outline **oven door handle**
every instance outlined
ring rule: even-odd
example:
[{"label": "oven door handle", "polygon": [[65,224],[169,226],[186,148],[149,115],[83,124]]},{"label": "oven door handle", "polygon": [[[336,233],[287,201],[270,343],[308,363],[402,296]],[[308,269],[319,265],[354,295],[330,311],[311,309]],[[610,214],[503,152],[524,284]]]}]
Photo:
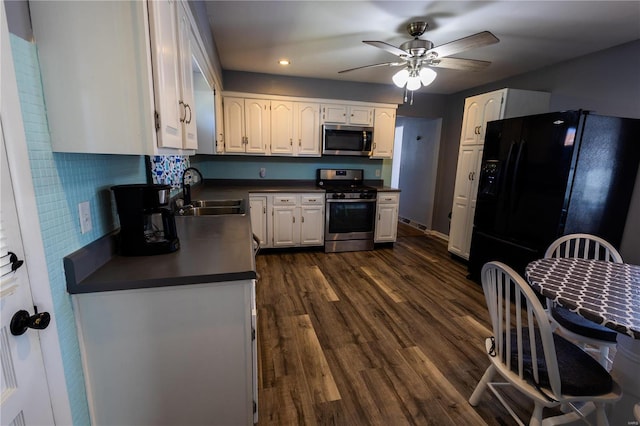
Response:
[{"label": "oven door handle", "polygon": [[326,202],[329,203],[356,203],[360,202],[375,203],[377,199],[327,199]]}]

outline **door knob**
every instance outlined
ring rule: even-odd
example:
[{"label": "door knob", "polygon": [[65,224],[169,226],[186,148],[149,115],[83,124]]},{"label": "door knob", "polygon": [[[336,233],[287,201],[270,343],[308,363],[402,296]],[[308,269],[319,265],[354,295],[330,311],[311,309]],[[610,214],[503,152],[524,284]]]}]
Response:
[{"label": "door knob", "polygon": [[38,313],[37,309],[34,305],[35,314],[31,316],[26,310],[21,310],[15,313],[11,320],[10,326],[10,330],[13,335],[18,336],[24,334],[27,330],[29,328],[41,330],[47,328],[50,322],[50,314],[47,312]]}]

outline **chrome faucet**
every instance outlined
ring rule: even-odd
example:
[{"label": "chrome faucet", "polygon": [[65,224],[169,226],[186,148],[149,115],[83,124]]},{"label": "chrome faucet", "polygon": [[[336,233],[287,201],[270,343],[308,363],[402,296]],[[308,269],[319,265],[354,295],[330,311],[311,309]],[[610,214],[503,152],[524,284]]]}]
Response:
[{"label": "chrome faucet", "polygon": [[182,185],[184,205],[191,205],[192,202],[191,197],[191,183],[185,183],[185,178],[189,172],[190,177],[192,172],[196,172],[199,178],[198,182],[202,182],[203,178],[201,173],[198,169],[193,167],[189,167],[183,172],[182,179]]}]

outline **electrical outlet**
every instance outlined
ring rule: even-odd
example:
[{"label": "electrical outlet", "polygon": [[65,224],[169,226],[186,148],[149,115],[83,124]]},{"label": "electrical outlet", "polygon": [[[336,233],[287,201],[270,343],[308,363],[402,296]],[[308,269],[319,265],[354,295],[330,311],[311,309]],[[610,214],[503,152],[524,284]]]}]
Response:
[{"label": "electrical outlet", "polygon": [[380,169],[376,169],[375,171],[375,175],[376,177],[380,177],[381,176],[381,172]]},{"label": "electrical outlet", "polygon": [[266,168],[262,167],[264,168],[260,168],[259,172],[259,176],[262,178],[265,178],[266,174]]},{"label": "electrical outlet", "polygon": [[89,201],[85,201],[78,204],[81,233],[84,234],[92,230],[92,223],[91,218],[90,205]]}]

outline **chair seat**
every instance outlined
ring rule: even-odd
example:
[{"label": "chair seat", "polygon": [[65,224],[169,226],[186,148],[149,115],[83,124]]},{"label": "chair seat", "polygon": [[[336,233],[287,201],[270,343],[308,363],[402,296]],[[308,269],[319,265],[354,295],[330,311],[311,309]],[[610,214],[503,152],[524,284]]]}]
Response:
[{"label": "chair seat", "polygon": [[563,327],[572,332],[580,335],[599,340],[615,343],[617,335],[615,331],[593,322],[563,307],[555,305],[551,310],[551,314],[554,320]]},{"label": "chair seat", "polygon": [[[595,359],[575,345],[557,334],[553,334],[557,356],[558,368],[560,375],[562,393],[566,395],[580,396],[591,395],[601,395],[611,392],[613,388],[613,381],[611,375]],[[546,388],[550,386],[546,365],[544,360],[542,343],[540,338],[536,338],[536,350],[539,369],[539,387]],[[531,368],[532,360],[527,330],[523,330],[523,362],[525,379],[535,384]],[[511,356],[511,370],[517,373],[517,357],[516,350],[514,346]],[[515,331],[512,331],[512,341],[515,341]]]}]

